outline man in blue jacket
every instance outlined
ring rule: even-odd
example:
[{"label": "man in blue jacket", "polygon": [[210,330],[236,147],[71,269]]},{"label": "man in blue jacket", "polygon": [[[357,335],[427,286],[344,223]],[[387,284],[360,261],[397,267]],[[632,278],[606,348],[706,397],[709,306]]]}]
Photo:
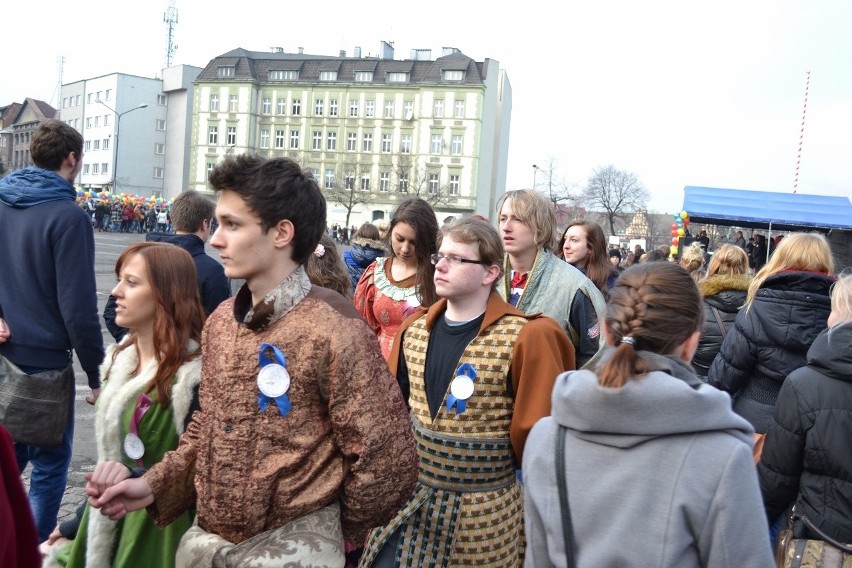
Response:
[{"label": "man in blue jacket", "polygon": [[[93,395],[86,398],[92,405],[100,392],[99,366],[105,353],[98,313],[94,267],[94,237],[90,216],[75,203],[76,193],[73,183],[82,166],[83,138],[75,129],[57,120],[47,120],[37,129],[30,144],[30,155],[36,165],[15,171],[0,181],[0,315],[5,321],[0,348],[0,354],[29,374],[47,370],[65,369],[71,365],[73,349],[87,377]],[[73,438],[74,417],[72,397],[68,422],[62,444],[54,449],[15,443],[16,456],[21,473],[30,461],[33,465],[29,495],[40,540],[45,541],[56,524],[57,514],[65,488]]]}]

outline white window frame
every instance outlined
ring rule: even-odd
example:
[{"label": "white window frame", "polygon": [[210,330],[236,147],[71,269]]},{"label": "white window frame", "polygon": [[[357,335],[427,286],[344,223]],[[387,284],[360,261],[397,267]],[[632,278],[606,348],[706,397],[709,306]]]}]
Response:
[{"label": "white window frame", "polygon": [[400,137],[400,153],[405,154],[410,154],[412,149],[412,134],[402,134]]},{"label": "white window frame", "polygon": [[457,134],[453,134],[451,140],[451,154],[456,155],[461,155],[463,152],[463,135]]},{"label": "white window frame", "polygon": [[226,130],[226,145],[230,146],[234,146],[236,144],[237,128],[238,127],[229,125]]},{"label": "white window frame", "polygon": [[337,133],[335,132],[327,132],[327,142],[326,149],[329,151],[336,151]]},{"label": "white window frame", "polygon": [[394,118],[394,101],[389,100],[385,102],[384,109],[384,118],[388,118],[390,119]]},{"label": "white window frame", "polygon": [[218,126],[212,125],[208,125],[208,145],[218,145]]},{"label": "white window frame", "polygon": [[337,117],[339,113],[339,104],[338,99],[329,99],[329,117]]},{"label": "white window frame", "polygon": [[333,71],[327,70],[325,71],[320,71],[319,74],[318,80],[323,82],[336,81],[337,79],[338,71]]},{"label": "white window frame", "polygon": [[349,132],[347,135],[347,144],[346,149],[351,152],[357,150],[357,133],[353,132]]},{"label": "white window frame", "polygon": [[301,113],[301,99],[295,97],[292,101],[292,115],[295,116],[299,116]]},{"label": "white window frame", "polygon": [[354,82],[373,82],[373,71],[357,71],[357,69],[354,73]]},{"label": "white window frame", "polygon": [[211,94],[209,98],[209,112],[219,112],[219,94]]},{"label": "white window frame", "polygon": [[260,129],[260,147],[265,149],[269,148],[270,140],[270,129]]},{"label": "white window frame", "polygon": [[392,133],[383,133],[382,135],[381,152],[386,153],[392,152],[392,141],[393,137]]},{"label": "white window frame", "polygon": [[267,115],[271,114],[271,105],[272,107],[271,97],[265,97],[262,99],[261,112],[262,114]]},{"label": "white window frame", "polygon": [[162,167],[154,167],[153,177],[156,179],[161,179],[163,178],[164,170]]},{"label": "white window frame", "polygon": [[235,94],[231,94],[229,97],[229,112],[237,112],[239,107],[239,97]]},{"label": "white window frame", "polygon": [[333,189],[335,184],[335,175],[333,169],[329,168],[325,170],[324,183],[325,189]]},{"label": "white window frame", "polygon": [[314,112],[315,116],[323,116],[324,108],[324,99],[316,99],[315,102]]},{"label": "white window frame", "polygon": [[430,173],[428,179],[428,193],[435,196],[438,192],[440,184],[439,174],[434,173]]},{"label": "white window frame", "polygon": [[379,191],[382,192],[388,192],[390,184],[390,176],[388,172],[380,172]]},{"label": "white window frame", "polygon": [[350,101],[349,110],[349,117],[358,117],[359,113],[359,99],[355,99]]},{"label": "white window frame", "polygon": [[322,131],[312,131],[312,150],[322,150],[322,141],[323,137],[322,135]]},{"label": "white window frame", "polygon": [[363,191],[370,191],[370,178],[369,174],[362,174],[360,182],[360,189]]},{"label": "white window frame", "polygon": [[442,152],[443,140],[442,135],[433,133],[431,137],[431,153],[435,154],[439,154]]},{"label": "white window frame", "polygon": [[285,148],[286,132],[283,130],[275,129],[274,146],[275,149],[281,149]]},{"label": "white window frame", "polygon": [[461,99],[454,102],[454,118],[464,118],[465,114],[465,101]]},{"label": "white window frame", "polygon": [[279,97],[276,102],[277,110],[277,115],[282,115],[286,114],[287,103],[287,99],[283,97]]},{"label": "white window frame", "polygon": [[163,155],[165,152],[164,153],[165,148],[165,144],[161,143],[155,143],[155,151],[154,149],[155,154],[159,155]]},{"label": "white window frame", "polygon": [[362,141],[362,152],[372,152],[373,144],[373,133],[364,133]]},{"label": "white window frame", "polygon": [[375,100],[371,99],[365,100],[365,117],[372,118],[375,114]]},{"label": "white window frame", "polygon": [[217,69],[217,78],[233,78],[235,75],[235,66],[219,66]]},{"label": "white window frame", "polygon": [[290,149],[298,149],[300,140],[300,130],[290,130]]},{"label": "white window frame", "polygon": [[458,196],[460,192],[460,175],[454,174],[449,176],[449,195],[454,196]]}]

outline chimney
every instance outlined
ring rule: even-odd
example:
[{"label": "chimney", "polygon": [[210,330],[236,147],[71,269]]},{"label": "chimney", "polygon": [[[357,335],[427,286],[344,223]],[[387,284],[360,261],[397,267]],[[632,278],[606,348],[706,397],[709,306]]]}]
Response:
[{"label": "chimney", "polygon": [[354,48],[354,57],[360,59],[361,57],[361,47],[357,46],[355,47]]},{"label": "chimney", "polygon": [[270,48],[272,53],[282,53],[284,52],[284,48],[282,47],[274,46]]},{"label": "chimney", "polygon": [[346,57],[346,51],[341,49],[340,51],[339,49],[339,57],[344,58]]},{"label": "chimney", "polygon": [[382,40],[380,46],[379,59],[394,59],[394,48],[392,42],[389,42]]},{"label": "chimney", "polygon": [[300,55],[304,54],[304,48],[302,47],[298,47],[298,54]]},{"label": "chimney", "polygon": [[417,61],[431,61],[431,49],[411,49],[411,59]]},{"label": "chimney", "polygon": [[459,52],[460,51],[456,48],[452,47],[443,47],[442,50],[442,56],[446,56],[454,54]]}]

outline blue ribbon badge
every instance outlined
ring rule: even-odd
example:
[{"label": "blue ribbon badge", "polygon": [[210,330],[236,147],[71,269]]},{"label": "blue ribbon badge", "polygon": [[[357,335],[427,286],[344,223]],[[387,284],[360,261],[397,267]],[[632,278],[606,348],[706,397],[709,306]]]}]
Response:
[{"label": "blue ribbon badge", "polygon": [[458,415],[466,411],[467,400],[472,396],[474,390],[474,382],[477,377],[476,371],[472,365],[468,363],[464,363],[456,370],[456,376],[450,384],[450,393],[447,399],[446,406],[447,410],[452,410],[454,406]]},{"label": "blue ribbon badge", "polygon": [[258,401],[259,408],[261,413],[265,412],[271,399],[274,399],[281,415],[286,417],[291,409],[291,402],[286,394],[290,386],[290,376],[287,370],[286,358],[280,349],[272,345],[265,343],[260,346],[258,361],[260,368],[257,378],[257,382],[259,390]]}]

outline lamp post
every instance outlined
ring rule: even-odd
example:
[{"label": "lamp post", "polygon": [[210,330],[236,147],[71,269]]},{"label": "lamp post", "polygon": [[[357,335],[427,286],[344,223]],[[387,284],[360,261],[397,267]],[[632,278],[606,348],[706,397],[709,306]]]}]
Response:
[{"label": "lamp post", "polygon": [[147,103],[143,103],[135,107],[119,113],[114,109],[109,106],[100,99],[96,99],[96,102],[102,105],[111,111],[116,115],[116,127],[114,141],[114,147],[113,172],[112,189],[113,193],[117,193],[118,186],[117,185],[117,164],[119,155],[118,150],[120,127],[120,123],[122,116],[133,111],[148,107]]},{"label": "lamp post", "polygon": [[535,164],[532,165],[534,171],[533,180],[533,184],[532,189],[536,189],[536,176],[537,172],[540,168]]}]

